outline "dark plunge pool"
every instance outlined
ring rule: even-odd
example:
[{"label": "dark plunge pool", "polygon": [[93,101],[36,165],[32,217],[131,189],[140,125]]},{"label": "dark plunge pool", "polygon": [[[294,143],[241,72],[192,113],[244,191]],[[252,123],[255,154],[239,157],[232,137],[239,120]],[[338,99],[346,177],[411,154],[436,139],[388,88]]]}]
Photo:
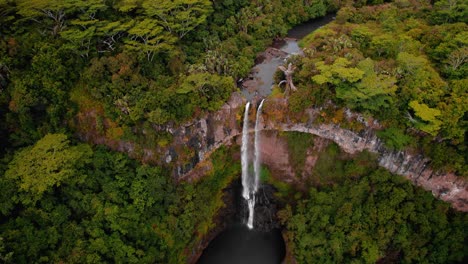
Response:
[{"label": "dark plunge pool", "polygon": [[283,261],[285,254],[285,245],[279,229],[275,229],[266,232],[250,230],[244,225],[238,224],[228,228],[217,236],[204,251],[197,264],[240,264],[278,264]]}]

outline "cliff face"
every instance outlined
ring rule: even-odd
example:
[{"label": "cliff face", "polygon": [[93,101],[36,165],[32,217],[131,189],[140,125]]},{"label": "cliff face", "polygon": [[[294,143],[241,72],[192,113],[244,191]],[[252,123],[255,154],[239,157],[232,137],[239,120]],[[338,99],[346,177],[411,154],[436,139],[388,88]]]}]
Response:
[{"label": "cliff face", "polygon": [[[392,172],[406,177],[415,184],[431,192],[434,196],[450,203],[458,210],[468,212],[468,181],[451,173],[436,172],[428,166],[429,160],[418,154],[388,150],[376,136],[373,129],[374,123],[367,122],[355,114],[349,113],[362,122],[364,129],[358,133],[342,128],[336,124],[319,124],[315,122],[320,113],[319,109],[308,109],[298,121],[287,115],[287,102],[280,99],[266,101],[263,111],[261,122],[262,126],[261,141],[262,163],[276,174],[281,175],[281,179],[292,184],[299,185],[300,181],[308,177],[308,172],[314,165],[317,158],[314,154],[327,145],[329,141],[335,142],[346,152],[352,154],[365,150],[378,154],[379,165]],[[166,145],[149,148],[129,142],[109,139],[95,132],[93,124],[95,118],[91,113],[79,120],[77,126],[85,129],[79,129],[78,134],[83,140],[97,144],[104,144],[115,150],[124,152],[145,162],[167,166],[173,169],[173,174],[177,179],[190,181],[203,176],[205,172],[211,168],[208,157],[211,153],[222,145],[240,144],[242,127],[241,120],[246,101],[237,93],[231,97],[230,101],[218,111],[176,128],[167,127],[154,129],[170,133],[173,137],[172,143]],[[318,136],[315,140],[312,148],[308,149],[304,167],[300,172],[294,171],[286,143],[278,135],[278,131],[292,131],[308,133]],[[252,119],[255,115],[251,110],[250,115]],[[79,122],[87,122],[86,126]]]}]

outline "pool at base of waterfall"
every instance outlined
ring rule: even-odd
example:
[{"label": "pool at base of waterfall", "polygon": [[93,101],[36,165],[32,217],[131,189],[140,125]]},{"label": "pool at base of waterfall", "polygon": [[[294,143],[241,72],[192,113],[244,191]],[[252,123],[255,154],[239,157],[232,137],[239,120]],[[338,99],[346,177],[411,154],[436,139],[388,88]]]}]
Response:
[{"label": "pool at base of waterfall", "polygon": [[217,264],[221,263],[226,264],[278,264],[282,262],[285,256],[285,244],[279,229],[274,229],[267,232],[251,230],[245,225],[237,224],[226,229],[215,238],[203,252],[197,264]]}]

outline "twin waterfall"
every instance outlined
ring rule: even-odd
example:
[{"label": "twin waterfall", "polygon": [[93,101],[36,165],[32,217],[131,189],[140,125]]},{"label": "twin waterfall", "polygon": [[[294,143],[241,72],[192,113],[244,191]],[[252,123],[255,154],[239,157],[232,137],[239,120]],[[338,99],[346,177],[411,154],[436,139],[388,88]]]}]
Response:
[{"label": "twin waterfall", "polygon": [[249,169],[249,121],[248,114],[250,106],[250,102],[247,102],[244,115],[242,137],[241,155],[242,175],[242,182],[243,190],[242,194],[243,198],[247,201],[249,210],[249,215],[247,225],[251,230],[253,227],[254,216],[255,202],[255,195],[257,192],[259,186],[260,172],[260,158],[259,127],[259,119],[261,115],[261,110],[264,102],[264,98],[260,104],[257,110],[255,125],[254,144],[254,152],[253,175]]}]

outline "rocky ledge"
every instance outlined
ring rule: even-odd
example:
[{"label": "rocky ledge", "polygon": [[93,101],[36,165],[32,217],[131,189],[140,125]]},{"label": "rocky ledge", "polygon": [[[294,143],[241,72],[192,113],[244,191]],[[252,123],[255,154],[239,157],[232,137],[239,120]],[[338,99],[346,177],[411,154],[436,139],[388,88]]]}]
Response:
[{"label": "rocky ledge", "polygon": [[[306,111],[300,122],[291,120],[288,116],[278,116],[278,112],[287,113],[286,101],[280,100],[270,100],[265,104],[261,128],[265,131],[291,131],[309,133],[318,136],[321,143],[313,145],[319,147],[327,144],[324,139],[332,141],[339,145],[346,152],[352,154],[366,150],[378,155],[379,165],[396,174],[404,176],[416,185],[430,191],[436,197],[452,204],[454,208],[461,211],[468,212],[468,180],[451,173],[433,170],[429,165],[431,160],[421,155],[406,151],[393,151],[386,148],[383,143],[375,134],[375,123],[371,123],[355,114],[349,113],[362,122],[365,128],[361,132],[357,133],[347,129],[341,128],[339,124],[322,124],[314,122],[321,112],[317,109],[311,108]],[[262,163],[271,168],[277,168],[283,174],[282,178],[291,183],[297,182],[296,172],[287,163],[288,158],[287,148],[281,140],[276,137],[274,133],[261,133]],[[216,147],[227,141],[233,141],[237,144],[241,144],[239,135],[241,130],[241,122],[235,122],[238,127],[227,129],[232,132],[218,137],[217,143],[202,151],[205,154],[212,151],[212,147]],[[311,153],[306,159],[306,166],[312,167],[316,159]],[[198,174],[196,169],[180,177],[188,179]],[[219,128],[210,128],[215,131],[219,131]],[[242,113],[243,106],[237,111]]]},{"label": "rocky ledge", "polygon": [[[379,164],[393,173],[401,175],[405,177],[415,184],[431,192],[434,196],[450,203],[457,210],[468,212],[468,181],[454,174],[430,169],[430,160],[421,155],[406,151],[392,151],[386,148],[380,140],[375,136],[374,123],[368,122],[356,114],[348,113],[362,122],[364,129],[357,133],[347,129],[341,128],[339,124],[327,124],[316,122],[320,114],[319,109],[311,108],[305,111],[299,122],[288,116],[287,101],[283,99],[270,100],[266,101],[261,121],[261,129],[265,131],[293,131],[313,134],[321,138],[335,142],[346,152],[351,154],[366,150],[378,155]],[[190,181],[203,176],[211,167],[208,157],[215,150],[223,145],[240,144],[242,127],[241,121],[245,104],[245,100],[240,93],[235,93],[228,102],[219,110],[186,124],[175,127],[168,126],[154,128],[160,131],[169,132],[173,137],[172,143],[154,148],[148,148],[120,140],[109,140],[103,135],[98,135],[91,124],[96,117],[90,116],[78,121],[78,127],[85,127],[88,129],[79,129],[78,134],[83,140],[93,143],[106,145],[115,150],[124,152],[145,162],[169,167],[173,169],[173,174],[177,179]],[[261,133],[263,159],[262,163],[269,167],[275,167],[280,168],[283,164],[287,150],[271,133]],[[286,165],[281,172],[286,181],[294,181],[296,172]],[[306,165],[310,167],[314,165],[314,155],[306,157]],[[250,114],[251,118],[255,116],[254,112],[257,107],[253,107]],[[86,122],[86,125],[80,126],[79,122]]]}]

